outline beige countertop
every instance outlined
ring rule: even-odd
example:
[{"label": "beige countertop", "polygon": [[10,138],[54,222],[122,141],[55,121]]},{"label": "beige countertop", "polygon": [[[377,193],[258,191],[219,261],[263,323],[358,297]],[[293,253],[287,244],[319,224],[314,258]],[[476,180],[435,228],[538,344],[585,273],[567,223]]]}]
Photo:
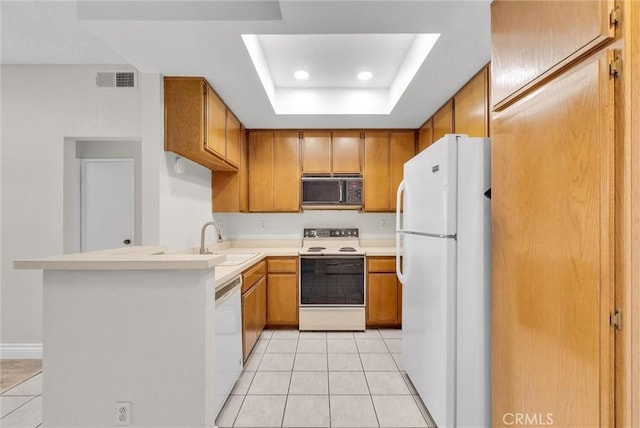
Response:
[{"label": "beige countertop", "polygon": [[[179,269],[207,269],[215,267],[215,278],[216,288],[225,284],[256,263],[268,257],[297,256],[301,245],[300,241],[294,240],[284,241],[236,241],[213,245],[208,248],[213,254],[199,254],[198,248],[191,248],[175,251],[168,251],[164,246],[141,246],[72,254],[28,260],[15,261],[13,266],[17,269],[74,270],[108,270]],[[395,256],[395,248],[392,241],[362,241],[362,247],[368,256]],[[239,264],[225,265],[226,254],[237,254],[255,253],[255,256]]]},{"label": "beige countertop", "polygon": [[81,253],[77,253],[27,260],[14,261],[14,268],[19,269],[68,270],[134,270],[157,269],[210,269],[225,261],[226,257],[222,255],[208,254],[203,255],[197,254],[176,254],[166,253],[166,247],[160,246],[136,246],[130,247]]}]

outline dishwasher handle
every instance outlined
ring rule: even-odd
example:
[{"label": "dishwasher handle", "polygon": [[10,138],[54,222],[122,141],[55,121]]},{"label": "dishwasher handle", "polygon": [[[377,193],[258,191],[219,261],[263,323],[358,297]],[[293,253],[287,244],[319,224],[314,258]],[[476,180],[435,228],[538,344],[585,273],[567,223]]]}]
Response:
[{"label": "dishwasher handle", "polygon": [[232,295],[234,291],[242,285],[242,276],[239,276],[225,284],[215,291],[215,301],[216,305],[218,305],[225,301],[228,297]]}]

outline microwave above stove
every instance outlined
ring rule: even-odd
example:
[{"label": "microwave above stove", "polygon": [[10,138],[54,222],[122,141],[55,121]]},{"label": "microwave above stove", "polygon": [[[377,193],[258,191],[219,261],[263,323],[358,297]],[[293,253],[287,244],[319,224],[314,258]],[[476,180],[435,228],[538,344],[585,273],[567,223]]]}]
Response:
[{"label": "microwave above stove", "polygon": [[303,176],[301,180],[301,185],[302,207],[308,209],[360,209],[363,204],[363,182],[361,177],[315,177]]}]

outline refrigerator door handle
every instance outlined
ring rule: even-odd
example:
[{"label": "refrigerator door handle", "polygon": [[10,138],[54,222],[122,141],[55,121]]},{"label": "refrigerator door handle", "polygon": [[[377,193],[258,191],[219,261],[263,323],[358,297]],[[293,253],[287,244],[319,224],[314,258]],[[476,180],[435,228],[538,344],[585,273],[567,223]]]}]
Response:
[{"label": "refrigerator door handle", "polygon": [[401,259],[402,261],[401,252],[401,233],[397,233],[396,236],[396,272],[398,279],[403,286],[406,285],[406,274],[403,273],[401,267]]},{"label": "refrigerator door handle", "polygon": [[403,224],[401,224],[402,216],[401,206],[402,198],[402,194],[404,193],[406,184],[405,180],[402,180],[398,187],[397,191],[396,204],[396,231],[403,231]]},{"label": "refrigerator door handle", "polygon": [[401,224],[402,218],[401,204],[402,200],[402,196],[405,190],[406,183],[403,179],[398,187],[396,202],[396,229],[398,233],[396,235],[396,272],[398,279],[403,286],[406,284],[406,275],[402,272],[401,267],[401,233],[403,229],[403,224]]}]

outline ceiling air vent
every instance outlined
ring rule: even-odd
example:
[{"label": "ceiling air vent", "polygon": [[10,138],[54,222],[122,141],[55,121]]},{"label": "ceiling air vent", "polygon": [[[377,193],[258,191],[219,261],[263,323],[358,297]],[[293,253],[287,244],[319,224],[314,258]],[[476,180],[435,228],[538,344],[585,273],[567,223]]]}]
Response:
[{"label": "ceiling air vent", "polygon": [[96,78],[96,83],[97,87],[104,88],[131,88],[135,87],[135,72],[98,72]]}]

